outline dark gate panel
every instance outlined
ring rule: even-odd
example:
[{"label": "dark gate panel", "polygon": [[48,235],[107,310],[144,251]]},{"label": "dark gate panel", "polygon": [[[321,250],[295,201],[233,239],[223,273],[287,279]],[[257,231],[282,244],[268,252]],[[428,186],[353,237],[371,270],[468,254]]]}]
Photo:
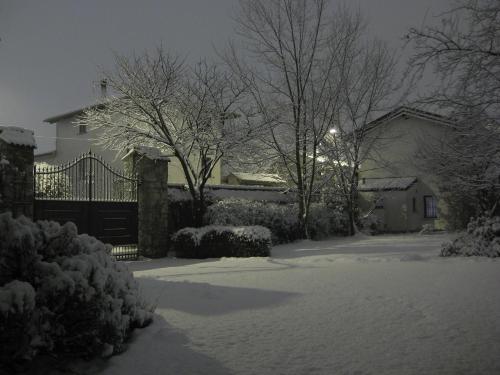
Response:
[{"label": "dark gate panel", "polygon": [[[128,175],[109,166],[101,157],[89,152],[69,163],[55,166],[45,165],[35,167],[35,191],[34,216],[36,220],[52,220],[63,224],[71,220],[77,225],[79,233],[86,233],[95,237],[104,242],[114,245],[133,245],[138,243],[137,180],[136,175]],[[130,253],[130,248],[134,248],[137,257],[137,246],[128,246],[127,257]]]},{"label": "dark gate panel", "polygon": [[59,222],[61,225],[69,221],[75,223],[78,228],[79,233],[88,233],[89,229],[88,226],[89,218],[88,207],[88,202],[82,201],[47,200],[36,199],[34,203],[34,216],[35,220],[47,220]]},{"label": "dark gate panel", "polygon": [[92,202],[90,206],[89,215],[92,219],[89,226],[89,233],[104,242],[116,245],[133,244],[137,244],[138,240],[138,209],[137,202]]},{"label": "dark gate panel", "polygon": [[79,233],[86,233],[95,237],[106,243],[114,245],[136,244],[138,237],[137,202],[107,202],[48,200],[41,200],[39,199],[34,201],[34,214],[36,220],[49,220],[56,221],[62,224],[70,221],[76,224]]}]

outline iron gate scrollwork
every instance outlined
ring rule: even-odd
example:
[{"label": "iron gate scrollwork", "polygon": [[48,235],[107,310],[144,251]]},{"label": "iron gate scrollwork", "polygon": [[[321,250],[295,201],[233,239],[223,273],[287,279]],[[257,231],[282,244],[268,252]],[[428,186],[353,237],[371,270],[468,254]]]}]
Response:
[{"label": "iron gate scrollwork", "polygon": [[59,165],[35,165],[35,184],[34,188],[35,198],[35,220],[53,220],[62,223],[72,221],[76,224],[80,233],[88,233],[104,242],[116,245],[137,244],[137,176],[117,170],[108,165],[101,157],[89,151],[71,162]]}]

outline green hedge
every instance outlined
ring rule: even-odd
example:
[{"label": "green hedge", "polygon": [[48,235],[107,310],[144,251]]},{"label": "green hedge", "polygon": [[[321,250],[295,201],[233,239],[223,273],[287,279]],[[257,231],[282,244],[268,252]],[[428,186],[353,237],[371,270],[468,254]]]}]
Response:
[{"label": "green hedge", "polygon": [[268,229],[260,226],[230,227],[218,226],[207,226],[199,228],[184,228],[175,233],[172,238],[173,248],[177,257],[186,258],[196,258],[201,259],[205,258],[228,257],[240,257],[269,256],[271,245],[271,234]]}]

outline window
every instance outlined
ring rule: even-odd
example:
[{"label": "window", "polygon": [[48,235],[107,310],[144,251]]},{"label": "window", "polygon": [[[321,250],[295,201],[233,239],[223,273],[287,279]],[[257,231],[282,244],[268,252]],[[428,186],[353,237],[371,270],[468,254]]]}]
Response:
[{"label": "window", "polygon": [[79,134],[85,134],[87,133],[87,129],[86,125],[79,125]]},{"label": "window", "polygon": [[424,217],[427,218],[437,218],[437,204],[436,200],[434,196],[424,196]]},{"label": "window", "polygon": [[412,212],[415,213],[417,212],[416,199],[414,196],[412,199]]},{"label": "window", "polygon": [[378,197],[377,199],[376,197],[375,204],[375,208],[378,209],[383,209],[384,207],[384,198],[382,197]]}]

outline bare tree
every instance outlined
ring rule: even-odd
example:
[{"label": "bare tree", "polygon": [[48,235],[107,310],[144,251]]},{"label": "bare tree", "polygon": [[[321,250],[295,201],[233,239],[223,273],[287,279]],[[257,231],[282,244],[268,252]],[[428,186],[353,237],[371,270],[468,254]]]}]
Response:
[{"label": "bare tree", "polygon": [[354,234],[358,208],[358,176],[361,164],[369,158],[372,153],[372,147],[375,142],[380,142],[379,132],[369,128],[368,124],[384,110],[390,109],[390,105],[396,101],[394,93],[397,89],[395,82],[396,59],[394,55],[383,42],[376,40],[363,41],[365,30],[362,18],[358,15],[352,16],[345,14],[348,38],[344,42],[342,53],[336,55],[342,68],[339,72],[342,105],[338,107],[338,120],[328,136],[322,143],[321,151],[326,160],[331,166],[331,171],[342,199],[345,203],[349,221],[349,234]]},{"label": "bare tree", "polygon": [[[333,12],[327,0],[243,0],[238,20],[239,30],[247,63],[237,55],[236,48],[232,46],[230,57],[231,66],[242,75],[252,89],[254,101],[261,116],[260,120],[268,126],[260,139],[265,146],[267,160],[272,160],[288,178],[292,186],[296,188],[299,210],[299,218],[306,237],[310,205],[316,194],[336,176],[343,186],[342,195],[346,202],[353,229],[357,182],[357,173],[361,159],[361,146],[365,137],[364,127],[390,92],[390,77],[395,64],[394,60],[385,46],[378,42],[371,46],[361,42],[365,35],[364,23],[359,12],[353,13],[342,7]],[[334,127],[338,132],[337,136],[332,138],[330,131]],[[327,159],[331,168],[326,167]]]},{"label": "bare tree", "polygon": [[284,172],[292,186],[296,188],[299,211],[299,219],[304,235],[308,237],[308,221],[310,205],[318,188],[318,152],[320,144],[334,124],[336,111],[339,104],[339,90],[332,89],[332,80],[328,77],[333,76],[338,68],[335,54],[343,36],[333,33],[333,20],[327,16],[327,0],[242,0],[240,15],[238,19],[239,34],[243,42],[245,60],[239,57],[234,45],[230,54],[230,64],[251,87],[255,106],[260,116],[259,120],[266,125],[267,130],[260,138],[266,152],[266,160],[271,160]]},{"label": "bare tree", "polygon": [[414,46],[416,52],[409,62],[414,74],[425,74],[425,67],[431,67],[438,79],[437,87],[419,101],[425,104],[429,104],[440,107],[458,119],[472,117],[480,117],[488,122],[499,123],[500,108],[500,4],[495,0],[458,0],[454,8],[442,15],[442,24],[438,27],[426,27],[422,29],[411,28],[408,35],[409,42]]},{"label": "bare tree", "polygon": [[[423,155],[424,166],[441,177],[441,189],[453,198],[447,202],[456,207],[455,212],[458,216],[466,210],[469,215],[475,215],[486,208],[493,213],[497,208],[500,195],[500,144],[499,140],[500,126],[500,3],[495,0],[461,0],[456,2],[456,6],[442,16],[442,24],[438,27],[426,27],[422,29],[411,29],[408,36],[409,42],[416,48],[416,52],[409,62],[410,71],[417,77],[426,73],[430,67],[438,78],[436,87],[427,94],[419,99],[420,103],[439,108],[456,121],[455,129],[450,134],[447,139]],[[465,210],[466,203],[458,205],[456,201],[475,202]]]},{"label": "bare tree", "polygon": [[138,145],[157,148],[171,154],[179,160],[193,203],[193,216],[197,225],[201,225],[205,204],[205,186],[212,172],[226,152],[244,143],[248,133],[240,131],[234,122],[243,112],[242,100],[247,89],[241,80],[232,79],[231,74],[223,71],[216,65],[203,61],[192,68],[186,67],[182,61],[168,54],[159,48],[154,55],[146,54],[130,59],[117,55],[115,71],[105,75],[116,96],[109,99],[101,106],[88,110],[80,121],[92,127],[102,129],[103,135],[101,142],[105,147],[120,151],[126,150]]}]

